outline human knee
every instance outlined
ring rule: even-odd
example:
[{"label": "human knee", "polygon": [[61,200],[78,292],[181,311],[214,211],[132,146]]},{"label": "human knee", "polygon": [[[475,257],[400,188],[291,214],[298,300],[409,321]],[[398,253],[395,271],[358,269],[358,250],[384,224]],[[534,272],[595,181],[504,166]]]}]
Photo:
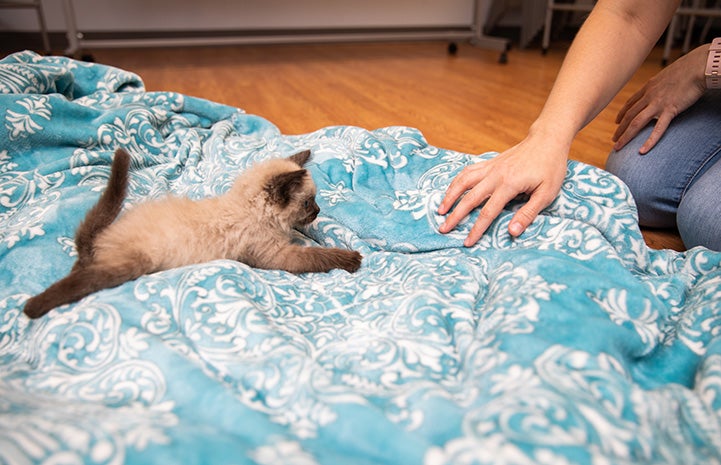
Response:
[{"label": "human knee", "polygon": [[675,206],[670,199],[673,195],[667,183],[667,177],[658,166],[648,162],[635,148],[627,146],[620,150],[611,152],[606,163],[606,170],[620,178],[629,189],[636,204],[641,225],[651,227],[670,227],[675,225]]},{"label": "human knee", "polygon": [[695,184],[684,196],[679,206],[677,214],[677,228],[686,248],[701,246],[717,251],[721,251],[721,206],[718,201],[717,195],[707,195],[713,192]]}]

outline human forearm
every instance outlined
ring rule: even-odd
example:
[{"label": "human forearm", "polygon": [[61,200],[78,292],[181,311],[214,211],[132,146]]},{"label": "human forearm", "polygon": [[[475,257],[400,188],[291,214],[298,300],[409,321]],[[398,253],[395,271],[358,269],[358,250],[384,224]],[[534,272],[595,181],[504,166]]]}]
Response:
[{"label": "human forearm", "polygon": [[529,137],[538,134],[549,137],[559,145],[569,146],[576,134],[604,108],[630,78],[646,57],[662,33],[678,5],[679,1],[636,0],[600,0],[576,37],[565,59],[552,90],[541,113],[529,132]]},{"label": "human forearm", "polygon": [[545,207],[558,195],[566,172],[566,162],[571,144],[577,133],[605,107],[636,70],[660,36],[679,4],[680,0],[599,0],[571,46],[545,105],[525,139],[488,161],[467,166],[452,181],[437,211],[448,216],[439,229],[443,233],[449,232],[476,207],[483,205],[464,243],[469,247],[477,242],[507,204],[519,194],[528,194],[528,199],[514,214],[508,226],[509,233],[514,237],[520,235]]}]

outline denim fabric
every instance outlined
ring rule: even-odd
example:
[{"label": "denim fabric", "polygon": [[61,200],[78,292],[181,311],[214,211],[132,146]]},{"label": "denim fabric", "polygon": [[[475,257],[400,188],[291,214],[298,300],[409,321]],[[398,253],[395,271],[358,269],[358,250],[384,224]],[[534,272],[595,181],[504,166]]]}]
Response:
[{"label": "denim fabric", "polygon": [[652,125],[648,126],[621,150],[611,152],[606,163],[606,169],[620,178],[628,185],[637,204],[640,224],[644,226],[664,228],[677,227],[685,246],[689,248],[700,245],[716,250],[721,250],[721,91],[708,91],[697,103],[674,119],[666,132],[654,148],[645,155],[640,155],[638,151],[651,132]]}]

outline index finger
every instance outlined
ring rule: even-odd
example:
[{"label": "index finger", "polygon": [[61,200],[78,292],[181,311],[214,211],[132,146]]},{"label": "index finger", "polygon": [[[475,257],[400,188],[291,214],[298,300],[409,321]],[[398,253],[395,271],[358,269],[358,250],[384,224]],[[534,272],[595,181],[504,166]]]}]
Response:
[{"label": "index finger", "polygon": [[655,125],[648,138],[639,149],[639,153],[644,154],[648,153],[656,144],[660,139],[667,129],[670,124],[672,118],[667,113],[663,113],[657,120]]},{"label": "index finger", "polygon": [[449,232],[453,229],[475,208],[480,205],[490,197],[493,189],[483,182],[480,182],[471,189],[465,192],[466,195],[461,198],[447,217],[444,222],[439,228],[440,232],[445,233]]},{"label": "index finger", "polygon": [[462,195],[481,182],[484,176],[481,163],[467,166],[455,176],[446,191],[445,195],[436,211],[441,215],[445,215]]},{"label": "index finger", "polygon": [[501,187],[491,194],[484,206],[480,209],[479,214],[467,237],[464,242],[464,246],[470,247],[476,244],[509,202],[515,198],[519,193],[512,189]]},{"label": "index finger", "polygon": [[616,124],[619,124],[625,116],[629,109],[635,105],[641,98],[643,94],[644,87],[631,96],[625,103],[618,113],[615,120]]}]

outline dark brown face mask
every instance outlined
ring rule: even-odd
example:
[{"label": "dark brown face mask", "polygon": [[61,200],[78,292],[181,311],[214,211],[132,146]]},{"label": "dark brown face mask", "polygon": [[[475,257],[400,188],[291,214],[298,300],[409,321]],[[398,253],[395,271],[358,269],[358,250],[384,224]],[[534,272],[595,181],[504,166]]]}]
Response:
[{"label": "dark brown face mask", "polygon": [[309,198],[305,203],[304,207],[307,215],[302,221],[303,224],[308,224],[314,221],[317,217],[320,211],[320,209],[316,202],[314,198]]}]

